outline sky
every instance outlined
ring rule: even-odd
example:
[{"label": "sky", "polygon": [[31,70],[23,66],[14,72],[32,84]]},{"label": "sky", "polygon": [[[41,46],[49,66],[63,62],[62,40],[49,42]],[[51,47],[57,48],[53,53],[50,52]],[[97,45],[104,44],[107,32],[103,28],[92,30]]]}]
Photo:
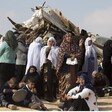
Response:
[{"label": "sky", "polygon": [[[54,9],[56,8],[61,11],[64,16],[69,20],[79,27],[80,31],[82,29],[84,29],[93,34],[98,34],[105,37],[111,37],[112,35],[112,0],[46,0],[45,6],[49,6]],[[8,30],[12,30],[13,26],[9,21],[7,18],[8,17],[9,17],[13,20],[18,23],[22,23],[22,22],[27,20],[30,19],[33,13],[31,10],[31,8],[35,8],[35,6],[42,5],[45,1],[45,0],[0,0],[0,34],[5,35],[5,34]]]}]

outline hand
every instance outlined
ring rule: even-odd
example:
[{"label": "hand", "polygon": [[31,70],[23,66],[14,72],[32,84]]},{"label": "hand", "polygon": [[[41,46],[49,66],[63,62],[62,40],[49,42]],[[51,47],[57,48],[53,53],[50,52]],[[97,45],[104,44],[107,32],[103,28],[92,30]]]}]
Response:
[{"label": "hand", "polygon": [[13,89],[12,92],[15,93],[19,90]]},{"label": "hand", "polygon": [[71,96],[67,96],[66,98],[67,100],[71,100],[73,98]]},{"label": "hand", "polygon": [[7,90],[5,89],[4,88],[3,93],[7,93]]},{"label": "hand", "polygon": [[37,89],[35,88],[34,88],[30,91],[35,94],[37,93]]},{"label": "hand", "polygon": [[65,94],[65,98],[66,100],[68,96]]},{"label": "hand", "polygon": [[20,82],[19,84],[19,88],[23,87],[25,84],[25,82]]},{"label": "hand", "polygon": [[70,58],[71,56],[71,60],[72,62],[75,58],[75,55],[71,54]]},{"label": "hand", "polygon": [[75,56],[72,56],[71,59],[72,62],[75,58]]}]

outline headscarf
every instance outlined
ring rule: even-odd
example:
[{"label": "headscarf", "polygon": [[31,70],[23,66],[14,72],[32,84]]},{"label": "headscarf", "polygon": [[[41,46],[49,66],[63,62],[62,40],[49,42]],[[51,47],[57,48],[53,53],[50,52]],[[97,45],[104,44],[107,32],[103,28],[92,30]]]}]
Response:
[{"label": "headscarf", "polygon": [[67,51],[68,51],[69,49],[71,54],[75,54],[75,56],[79,55],[79,51],[78,46],[74,40],[73,40],[70,42],[69,43],[66,39],[67,36],[72,36],[71,33],[66,33],[68,34],[64,35],[63,40],[61,44],[59,50],[58,59],[57,70],[57,74],[59,72],[60,68],[61,67],[64,60],[64,56]]},{"label": "headscarf", "polygon": [[56,41],[54,37],[49,37],[48,41],[47,42],[47,46],[50,40],[51,42],[51,39],[54,43],[54,46],[56,46]]},{"label": "headscarf", "polygon": [[91,82],[89,77],[87,73],[83,73],[80,75],[80,79],[81,78],[85,80],[85,84],[80,86],[80,91],[81,91],[85,88],[91,89],[91,90],[95,91],[94,86],[93,88],[92,82]]},{"label": "headscarf", "polygon": [[18,43],[14,34],[13,31],[9,30],[5,35],[4,39],[10,47],[14,50],[17,48],[18,44]]},{"label": "headscarf", "polygon": [[85,47],[87,50],[88,44],[88,42],[93,40],[91,39],[93,38],[89,37],[85,40]]},{"label": "headscarf", "polygon": [[108,62],[111,63],[112,51],[112,40],[107,40],[104,45],[103,50],[103,65],[104,63],[104,62]]},{"label": "headscarf", "polygon": [[1,33],[0,35],[0,39],[2,37]]},{"label": "headscarf", "polygon": [[38,37],[34,40],[36,43],[40,43],[42,45],[43,44],[43,40],[42,37]]},{"label": "headscarf", "polygon": [[37,69],[36,66],[31,65],[28,70],[27,73],[27,75],[30,74],[30,69],[33,68],[36,70],[32,73],[36,73],[35,72],[37,73]]},{"label": "headscarf", "polygon": [[[41,50],[40,57],[40,66],[41,68],[43,64],[46,63],[46,58],[50,60],[54,66],[55,68],[57,64],[57,57],[55,56],[57,56],[55,52],[56,48],[55,44],[53,47],[52,45],[50,49],[47,43],[46,47],[45,45]],[[56,45],[56,41],[54,37],[50,37],[47,42],[48,43],[51,39]]]},{"label": "headscarf", "polygon": [[79,35],[83,36],[87,36],[87,31],[83,29],[81,30],[81,34]]},{"label": "headscarf", "polygon": [[18,42],[20,42],[24,44],[26,44],[26,35],[24,34],[20,34],[18,38],[17,37]]},{"label": "headscarf", "polygon": [[105,48],[111,51],[112,51],[112,40],[107,40],[104,45],[104,47],[107,47]]}]

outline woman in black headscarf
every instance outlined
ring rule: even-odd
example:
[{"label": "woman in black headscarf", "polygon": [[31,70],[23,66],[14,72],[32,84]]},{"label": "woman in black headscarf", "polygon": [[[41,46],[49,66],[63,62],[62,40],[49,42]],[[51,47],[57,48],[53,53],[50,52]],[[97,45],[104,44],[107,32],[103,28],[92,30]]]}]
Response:
[{"label": "woman in black headscarf", "polygon": [[18,44],[15,36],[12,30],[11,32],[10,29],[6,34],[4,38],[4,41],[1,43],[0,48],[0,79],[1,83],[5,83],[7,81],[12,77],[14,76],[15,68],[15,63],[17,48]]},{"label": "woman in black headscarf", "polygon": [[112,40],[107,40],[104,45],[103,50],[103,64],[102,62],[103,67],[103,71],[104,75],[106,75],[109,80],[110,86],[112,86],[112,64],[111,60],[112,56]]}]

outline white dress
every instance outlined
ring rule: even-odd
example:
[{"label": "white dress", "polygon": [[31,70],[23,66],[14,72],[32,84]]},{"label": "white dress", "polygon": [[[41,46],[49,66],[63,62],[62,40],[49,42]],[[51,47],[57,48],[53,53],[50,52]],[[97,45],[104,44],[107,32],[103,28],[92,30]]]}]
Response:
[{"label": "white dress", "polygon": [[[56,47],[52,46],[48,56],[47,59],[49,59],[52,63],[55,68],[56,68],[57,62],[58,51],[58,47]],[[46,50],[48,47],[49,46],[45,46],[41,49],[40,56],[40,69],[45,62],[46,64]]]},{"label": "white dress", "polygon": [[86,88],[85,88],[80,92],[78,94],[78,92],[80,88],[80,86],[77,86],[75,87],[69,91],[67,95],[70,96],[72,96],[73,99],[78,99],[79,97],[79,96],[86,101],[87,104],[91,112],[92,111],[98,111],[98,109],[96,97],[95,93],[90,89]]},{"label": "white dress", "polygon": [[30,45],[28,50],[27,61],[26,72],[25,73],[26,75],[28,68],[29,70],[29,67],[33,65],[34,66],[37,68],[37,72],[41,71],[40,70],[39,67],[40,69],[40,53],[42,45],[42,43],[40,42],[38,42],[34,40]]}]

